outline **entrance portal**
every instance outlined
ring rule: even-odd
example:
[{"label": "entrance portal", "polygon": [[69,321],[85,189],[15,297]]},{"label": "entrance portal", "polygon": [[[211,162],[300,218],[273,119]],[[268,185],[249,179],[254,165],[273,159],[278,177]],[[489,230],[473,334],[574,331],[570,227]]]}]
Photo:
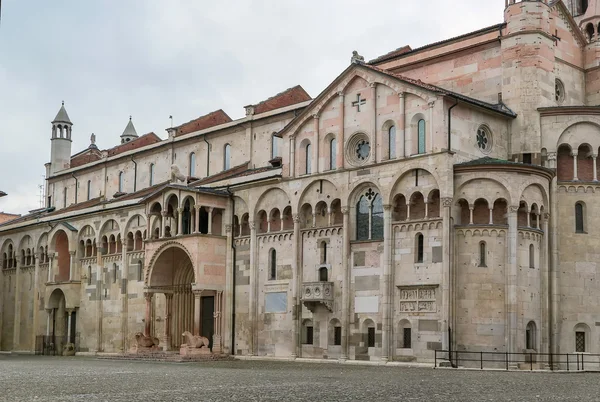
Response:
[{"label": "entrance portal", "polygon": [[209,347],[212,348],[214,329],[214,296],[205,296],[201,298],[201,335],[209,339]]}]

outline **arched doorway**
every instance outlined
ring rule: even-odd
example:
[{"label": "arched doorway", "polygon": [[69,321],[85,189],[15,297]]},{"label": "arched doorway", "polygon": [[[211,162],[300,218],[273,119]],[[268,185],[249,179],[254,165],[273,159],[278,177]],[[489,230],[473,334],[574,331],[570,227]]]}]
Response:
[{"label": "arched doorway", "polygon": [[65,295],[62,290],[57,288],[50,295],[46,309],[47,313],[47,328],[46,332],[47,340],[56,353],[60,354],[67,343],[74,343],[76,334],[76,313],[75,309],[67,308]]},{"label": "arched doorway", "polygon": [[[151,268],[147,291],[151,293],[146,301],[151,304],[152,294],[164,294],[165,299],[164,306],[164,334],[152,334],[161,338],[161,343],[169,349],[178,349],[182,342],[182,335],[185,330],[196,334],[198,330],[194,320],[195,314],[195,301],[191,283],[195,281],[193,264],[185,250],[177,245],[172,245],[162,250]],[[146,323],[150,322],[150,306],[148,306]],[[150,328],[147,324],[146,330],[148,336]]]}]

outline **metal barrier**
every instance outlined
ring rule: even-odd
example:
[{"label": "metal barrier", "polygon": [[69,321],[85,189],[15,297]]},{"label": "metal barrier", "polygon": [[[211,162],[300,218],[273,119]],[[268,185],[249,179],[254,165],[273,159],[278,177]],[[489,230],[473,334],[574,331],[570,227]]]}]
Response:
[{"label": "metal barrier", "polygon": [[[80,334],[76,332],[75,336],[70,339],[66,336],[44,335],[40,335],[36,336],[36,341],[35,354],[39,355],[60,356],[64,355],[66,350],[70,350],[74,353],[79,351],[79,344]],[[68,345],[72,343],[72,347]]]},{"label": "metal barrier", "polygon": [[440,362],[450,362],[451,366],[455,368],[459,366],[467,368],[490,369],[500,369],[507,370],[511,369],[530,370],[558,370],[571,371],[600,370],[600,354],[581,353],[577,352],[573,353],[561,353],[557,354],[551,353],[517,352],[513,353],[505,352],[487,352],[481,351],[477,352],[461,351],[435,350],[434,359],[434,368],[440,367]]}]

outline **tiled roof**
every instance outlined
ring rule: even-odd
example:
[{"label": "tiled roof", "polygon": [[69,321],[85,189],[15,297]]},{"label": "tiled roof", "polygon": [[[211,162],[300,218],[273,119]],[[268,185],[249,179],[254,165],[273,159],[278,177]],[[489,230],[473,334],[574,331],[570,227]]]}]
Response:
[{"label": "tiled roof", "polygon": [[162,182],[135,192],[133,193],[128,193],[122,196],[115,200],[121,201],[139,198],[143,198],[150,194],[151,194],[156,191],[161,187],[166,186],[169,182],[170,181],[165,181],[163,182]]},{"label": "tiled roof", "polygon": [[70,164],[70,168],[78,167],[101,159],[102,158],[101,153],[98,149],[88,148],[83,151],[71,157]]},{"label": "tiled roof", "polygon": [[259,114],[292,105],[311,100],[312,98],[299,84],[263,101],[253,105],[248,105],[254,107],[254,114]]},{"label": "tiled roof", "polygon": [[369,61],[368,64],[375,64],[391,60],[397,57],[404,56],[432,47],[438,46],[446,43],[462,39],[470,36],[502,29],[507,24],[501,23],[464,34],[454,37],[440,41],[425,45],[421,47],[416,48],[401,52],[400,51],[408,46],[401,48],[395,50]]},{"label": "tiled roof", "polygon": [[220,109],[190,121],[174,128],[176,131],[176,136],[183,135],[227,123],[233,120],[221,109]]},{"label": "tiled roof", "polygon": [[496,158],[488,157],[483,157],[478,159],[472,160],[465,162],[456,164],[455,166],[466,166],[487,165],[523,165],[523,163],[515,162]]},{"label": "tiled roof", "polygon": [[158,137],[155,133],[151,132],[139,137],[129,142],[124,143],[119,145],[112,148],[107,151],[109,157],[123,153],[132,150],[145,146],[156,143],[161,141],[160,137]]},{"label": "tiled roof", "polygon": [[267,166],[258,168],[248,168],[250,161],[245,163],[237,166],[230,169],[194,182],[189,184],[192,186],[200,186],[225,180],[234,178],[243,177],[264,172],[271,170],[280,169],[280,167]]}]

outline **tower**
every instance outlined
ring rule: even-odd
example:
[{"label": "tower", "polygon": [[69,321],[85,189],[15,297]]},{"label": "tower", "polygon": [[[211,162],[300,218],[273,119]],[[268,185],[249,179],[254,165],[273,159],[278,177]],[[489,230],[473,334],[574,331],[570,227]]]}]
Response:
[{"label": "tower", "polygon": [[120,136],[122,144],[133,140],[139,137],[134,126],[132,122],[132,118],[130,115],[129,121],[124,131]]},{"label": "tower", "polygon": [[52,122],[51,154],[49,170],[49,174],[52,175],[64,169],[69,168],[70,164],[71,149],[72,143],[71,137],[73,124],[70,119],[65,108],[63,100],[62,105],[56,116]]}]

